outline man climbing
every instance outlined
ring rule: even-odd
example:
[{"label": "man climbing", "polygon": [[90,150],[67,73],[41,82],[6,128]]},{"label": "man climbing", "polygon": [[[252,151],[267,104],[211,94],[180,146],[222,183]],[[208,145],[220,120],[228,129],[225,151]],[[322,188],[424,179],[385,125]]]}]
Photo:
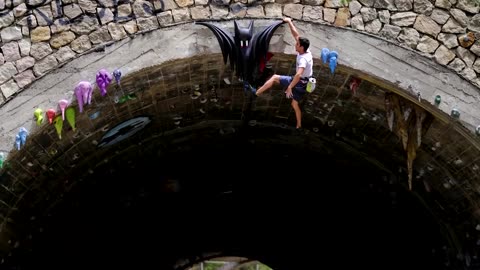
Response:
[{"label": "man climbing", "polygon": [[292,106],[295,112],[296,120],[296,129],[300,130],[302,126],[301,123],[302,113],[298,103],[306,93],[306,88],[310,77],[312,77],[313,71],[313,58],[309,49],[310,41],[306,38],[300,36],[290,17],[282,20],[287,23],[296,42],[295,49],[297,53],[296,64],[296,74],[293,76],[274,74],[271,78],[266,81],[264,85],[257,89],[251,87],[251,91],[258,96],[272,87],[274,83],[279,84],[286,88],[286,94],[287,98],[292,98],[291,106]]}]

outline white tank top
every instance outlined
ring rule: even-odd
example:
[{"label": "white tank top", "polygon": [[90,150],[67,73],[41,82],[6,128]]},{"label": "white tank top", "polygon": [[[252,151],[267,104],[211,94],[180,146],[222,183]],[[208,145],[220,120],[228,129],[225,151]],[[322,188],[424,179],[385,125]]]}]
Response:
[{"label": "white tank top", "polygon": [[313,68],[312,70],[313,64],[313,58],[310,50],[308,48],[307,51],[303,54],[297,54],[296,63],[296,69],[297,71],[299,67],[303,67],[304,69],[304,73],[303,71],[302,77],[311,77],[313,74]]}]

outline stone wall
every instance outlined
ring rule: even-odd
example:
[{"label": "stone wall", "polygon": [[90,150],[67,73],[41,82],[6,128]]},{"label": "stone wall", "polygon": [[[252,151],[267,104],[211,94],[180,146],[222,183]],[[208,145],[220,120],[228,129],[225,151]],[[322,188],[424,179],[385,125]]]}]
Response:
[{"label": "stone wall", "polygon": [[345,4],[339,0],[269,0],[265,1],[245,0],[234,2],[230,0],[157,0],[149,1],[135,0],[0,0],[0,35],[1,39],[0,70],[0,105],[38,78],[72,59],[113,42],[147,31],[185,22],[204,19],[223,19],[248,17],[257,18],[277,18],[288,16],[302,21],[332,24],[339,27],[349,27],[358,31],[376,35],[421,52],[441,64],[449,67],[474,84],[480,87],[480,41],[475,41],[476,37],[480,37],[480,7],[474,5],[472,0],[358,0]]}]

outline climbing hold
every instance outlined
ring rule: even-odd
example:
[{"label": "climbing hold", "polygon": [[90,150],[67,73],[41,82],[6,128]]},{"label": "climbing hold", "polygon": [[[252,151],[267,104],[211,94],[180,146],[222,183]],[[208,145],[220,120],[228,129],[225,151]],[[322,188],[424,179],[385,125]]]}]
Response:
[{"label": "climbing hold", "polygon": [[58,104],[61,110],[62,114],[62,119],[65,120],[65,110],[68,105],[69,102],[67,100],[63,99],[61,100],[59,100]]},{"label": "climbing hold", "polygon": [[353,94],[354,95],[356,94],[356,90],[358,89],[360,82],[361,84],[361,79],[357,78],[354,77],[350,82],[349,87]]},{"label": "climbing hold", "polygon": [[97,72],[96,77],[96,82],[98,87],[99,87],[101,95],[104,96],[107,94],[107,88],[110,83],[112,79],[112,78],[109,72],[105,69],[101,69]]},{"label": "climbing hold", "polygon": [[331,73],[333,74],[335,71],[337,64],[338,53],[335,51],[331,51],[328,56],[329,60],[329,65]]},{"label": "climbing hold", "polygon": [[21,127],[19,131],[19,133],[21,141],[22,146],[25,145],[27,136],[28,136],[28,131],[25,129],[27,128]]},{"label": "climbing hold", "polygon": [[438,106],[440,104],[441,100],[441,96],[440,95],[436,95],[434,102],[436,106],[437,105]]},{"label": "climbing hold", "polygon": [[46,114],[50,124],[52,124],[54,118],[56,114],[56,111],[53,109],[48,109],[46,112]]},{"label": "climbing hold", "polygon": [[75,116],[75,112],[74,108],[70,107],[71,108],[67,108],[66,113],[66,115],[67,121],[72,128],[73,131],[77,130],[76,129]]},{"label": "climbing hold", "polygon": [[2,152],[0,152],[0,169],[4,167],[3,166],[5,158],[5,154]]},{"label": "climbing hold", "polygon": [[477,126],[475,130],[476,135],[480,136],[480,126]]},{"label": "climbing hold", "polygon": [[21,127],[19,130],[18,134],[16,135],[15,140],[16,149],[18,150],[22,149],[20,148],[25,145],[27,136],[28,136],[28,132],[25,127]]},{"label": "climbing hold", "polygon": [[87,104],[91,104],[91,101],[93,88],[90,82],[84,81],[80,81],[75,88],[75,93],[77,100],[79,108],[79,112],[82,113],[83,111],[83,106]]},{"label": "climbing hold", "polygon": [[98,118],[98,117],[100,114],[100,112],[98,111],[95,112],[89,115],[89,118],[93,120],[97,118]]},{"label": "climbing hold", "polygon": [[475,41],[475,34],[472,32],[468,32],[468,33],[458,36],[458,41],[461,47],[467,48],[471,46]]},{"label": "climbing hold", "polygon": [[326,64],[328,59],[328,55],[330,51],[329,50],[328,48],[323,48],[321,52],[321,58],[323,63]]},{"label": "climbing hold", "polygon": [[123,103],[127,101],[136,99],[136,94],[132,93],[132,94],[125,95],[120,98],[118,103],[122,104]]},{"label": "climbing hold", "polygon": [[35,109],[34,114],[36,121],[36,123],[39,127],[43,121],[44,117],[43,119],[43,110],[41,108],[36,108],[38,109]]},{"label": "climbing hold", "polygon": [[57,116],[54,121],[54,125],[56,130],[60,140],[61,138],[62,140],[61,132],[62,134],[63,123],[63,119],[59,116]]},{"label": "climbing hold", "polygon": [[117,69],[113,71],[113,75],[116,81],[117,85],[121,86],[120,85],[120,82],[122,74],[120,70],[118,69]]},{"label": "climbing hold", "polygon": [[15,137],[15,145],[17,150],[20,150],[21,146],[21,141],[20,136],[18,133]]},{"label": "climbing hold", "polygon": [[458,109],[454,108],[453,110],[452,108],[451,115],[452,117],[458,119],[460,116],[460,111],[459,113]]}]

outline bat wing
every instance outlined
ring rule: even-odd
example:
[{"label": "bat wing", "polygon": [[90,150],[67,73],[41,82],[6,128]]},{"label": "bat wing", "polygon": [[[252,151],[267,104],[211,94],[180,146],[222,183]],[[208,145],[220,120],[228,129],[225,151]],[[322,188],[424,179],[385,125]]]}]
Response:
[{"label": "bat wing", "polygon": [[258,67],[262,59],[266,60],[267,55],[271,38],[276,29],[282,24],[285,22],[281,21],[272,24],[268,26],[263,30],[260,32],[256,33],[253,39],[253,44],[252,48],[253,52],[253,58],[255,65],[255,67]]},{"label": "bat wing", "polygon": [[235,68],[235,64],[237,60],[237,55],[236,46],[233,37],[222,29],[214,25],[207,22],[196,22],[196,24],[203,25],[207,27],[213,32],[217,39],[221,48],[224,61],[224,64],[228,64],[227,63],[228,58],[233,72]]}]

